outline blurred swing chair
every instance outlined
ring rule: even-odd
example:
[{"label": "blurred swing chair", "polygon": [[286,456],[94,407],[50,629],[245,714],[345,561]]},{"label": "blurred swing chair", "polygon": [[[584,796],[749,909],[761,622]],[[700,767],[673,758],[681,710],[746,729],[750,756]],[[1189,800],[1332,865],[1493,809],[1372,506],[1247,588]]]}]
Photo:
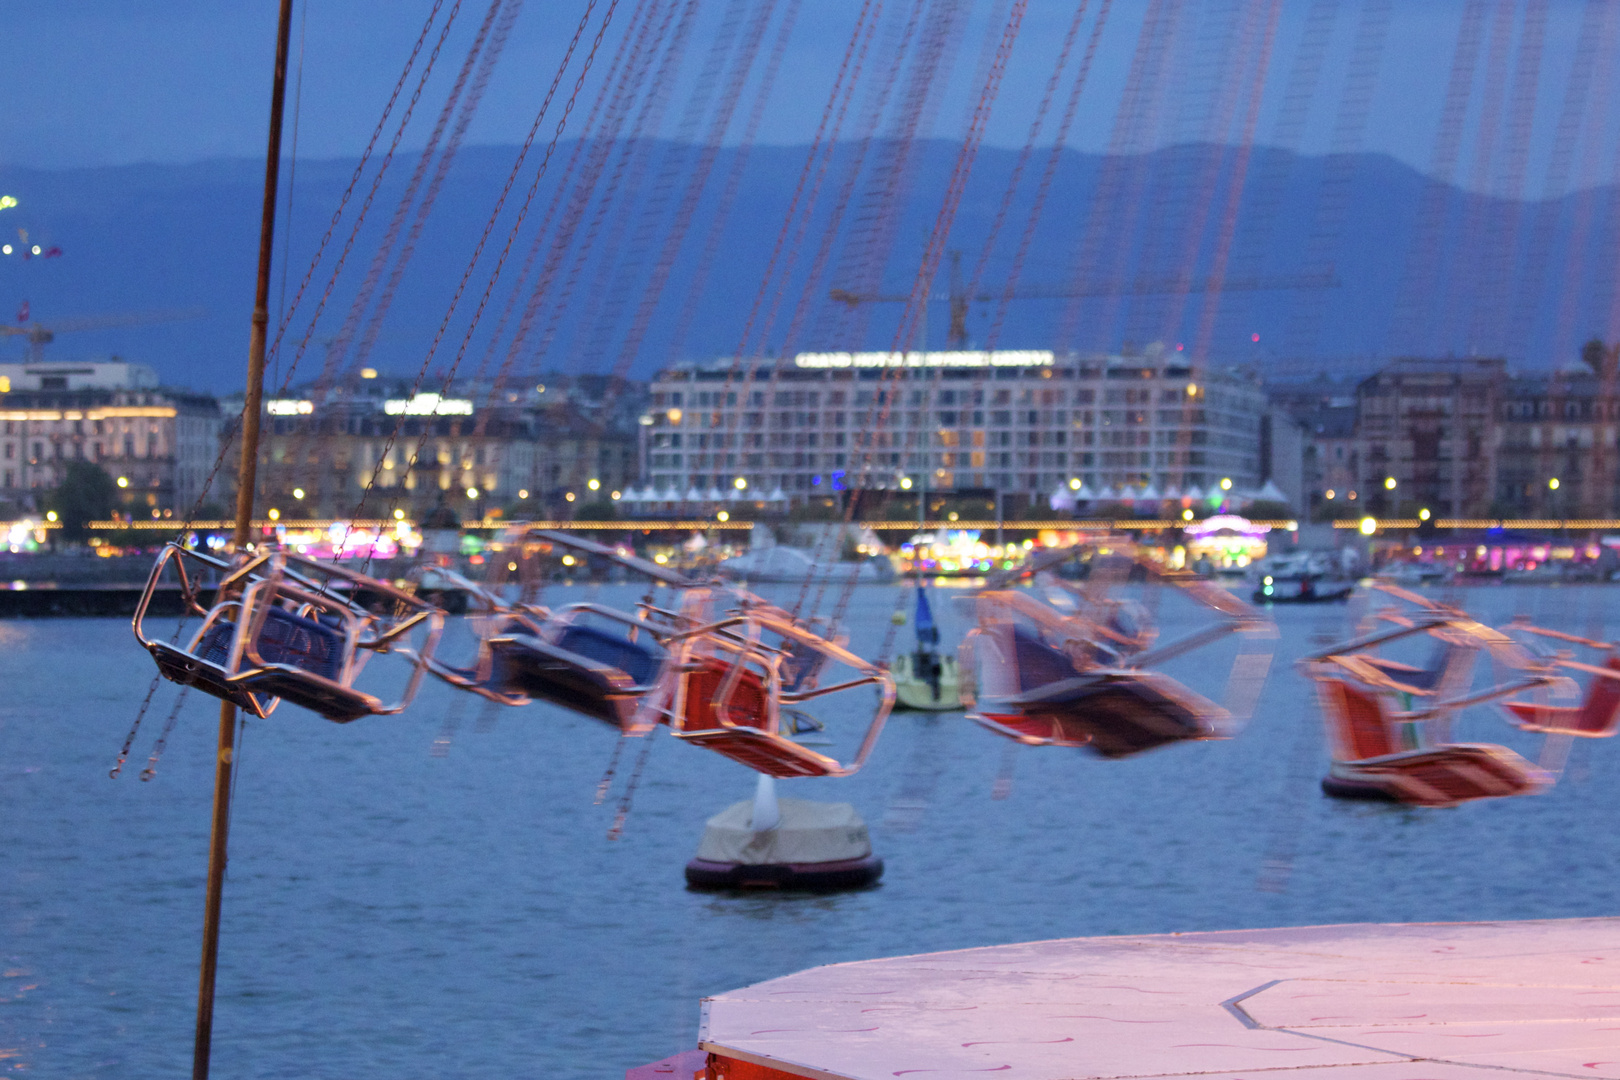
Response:
[{"label": "blurred swing chair", "polygon": [[[1396,802],[1415,806],[1446,807],[1477,800],[1539,793],[1552,783],[1551,775],[1504,745],[1451,741],[1450,733],[1463,711],[1535,688],[1562,689],[1570,685],[1508,635],[1475,621],[1467,613],[1394,588],[1376,585],[1381,590],[1422,606],[1414,615],[1384,614],[1379,618],[1396,624],[1394,629],[1375,632],[1302,659],[1298,667],[1315,685],[1334,756],[1321,786],[1325,794],[1337,798]],[[1380,655],[1375,650],[1396,641],[1421,636],[1434,639],[1429,662],[1415,666]],[[1491,657],[1495,684],[1480,692],[1470,689],[1481,653]]]},{"label": "blurred swing chair", "polygon": [[[1146,558],[1130,553],[1124,578],[1172,585],[1218,615],[1220,620],[1179,640],[1150,649],[1158,634],[1144,608],[1106,599],[1088,579],[1088,587],[1061,586],[1073,599],[1061,609],[1029,592],[1004,587],[1031,570],[1043,569],[1039,562],[993,579],[990,587],[974,596],[976,624],[958,648],[964,703],[970,717],[992,732],[1028,745],[1084,747],[1105,758],[1122,758],[1176,742],[1227,738],[1250,713],[1269,669],[1276,633],[1272,622],[1237,598],[1189,574],[1161,571]],[[1163,662],[1205,646],[1236,632],[1246,639],[1228,678],[1228,707],[1222,707],[1154,669]],[[1048,566],[1059,556],[1044,556]]]},{"label": "blurred swing chair", "polygon": [[[677,616],[644,602],[634,615],[600,603],[573,603],[554,609],[503,600],[495,591],[440,568],[435,572],[468,593],[470,620],[480,645],[472,662],[464,667],[437,662],[429,668],[440,679],[503,705],[518,706],[541,700],[602,721],[626,733],[632,733],[638,702],[658,681],[670,659],[664,640],[681,627]],[[529,529],[511,540],[522,545],[569,549],[683,590],[694,587],[686,576],[605,545],[557,531]]]},{"label": "blurred swing chair", "polygon": [[1620,729],[1620,646],[1538,627],[1520,617],[1502,629],[1511,636],[1523,635],[1582,647],[1601,653],[1601,665],[1575,660],[1573,649],[1540,655],[1543,662],[1557,668],[1586,675],[1591,680],[1577,704],[1559,705],[1541,701],[1504,700],[1501,705],[1521,730],[1551,735],[1584,738],[1610,738]]},{"label": "blurred swing chair", "polygon": [[[135,613],[133,631],[166,678],[230,702],[258,717],[267,717],[283,699],[339,722],[402,712],[414,697],[443,628],[443,611],[386,582],[334,565],[283,552],[269,552],[227,561],[171,543],[159,554]],[[149,636],[145,621],[154,595],[171,566],[178,577],[185,613],[203,616],[202,625],[184,646]],[[393,652],[411,662],[411,671],[397,699],[388,703],[354,685],[372,654]],[[204,605],[205,578],[218,577],[213,599]]]},{"label": "blurred swing chair", "polygon": [[[655,691],[644,698],[635,728],[642,732],[667,723],[675,738],[717,752],[765,775],[779,778],[848,776],[862,767],[875,745],[895,701],[894,681],[887,671],[852,654],[822,626],[812,626],[745,593],[733,598],[732,609],[716,620],[679,631],[666,640],[672,659]],[[824,728],[822,724],[798,708],[807,702],[869,685],[878,687],[879,699],[855,754],[847,762],[819,752],[791,737]],[[718,604],[717,594],[694,589],[682,607],[686,622],[697,623]],[[828,686],[820,686],[821,676],[835,663],[853,669],[856,677]]]}]

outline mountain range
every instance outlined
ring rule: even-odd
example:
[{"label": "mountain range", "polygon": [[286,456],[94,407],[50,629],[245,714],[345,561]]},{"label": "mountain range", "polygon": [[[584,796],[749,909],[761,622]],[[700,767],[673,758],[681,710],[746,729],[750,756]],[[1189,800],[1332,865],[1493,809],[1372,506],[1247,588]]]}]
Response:
[{"label": "mountain range", "polygon": [[[998,331],[995,302],[970,304],[966,331],[976,347],[1121,349],[1163,339],[1219,365],[1249,364],[1270,375],[1357,371],[1393,355],[1496,355],[1525,370],[1571,363],[1588,337],[1619,337],[1614,259],[1620,187],[1594,188],[1543,201],[1468,194],[1381,155],[1314,157],[1261,146],[1245,156],[1228,147],[1189,144],[1127,159],[1064,151],[1053,166],[1046,201],[1022,260],[1014,259],[1048,156],[1038,149],[1002,209],[1018,151],[980,149],[941,251],[928,314],[927,345],[945,345],[951,252],[960,252],[960,277],[988,296],[1003,290],[1017,263],[1019,290],[1049,295],[1082,285],[1092,296],[1009,300]],[[828,301],[829,288],[906,295],[912,288],[961,148],[936,140],[910,148],[838,146],[824,172],[805,171],[806,147],[758,146],[717,150],[678,246],[669,242],[691,180],[705,162],[701,148],[662,143],[615,149],[605,160],[620,170],[614,201],[582,218],[579,233],[596,238],[577,263],[565,258],[508,373],[623,370],[641,378],[671,361],[729,356],[743,344],[766,351],[894,347],[901,303],[849,306]],[[245,353],[257,240],[263,165],[242,159],[49,171],[0,166],[0,193],[18,201],[0,212],[0,237],[15,249],[0,259],[0,312],[44,325],[103,316],[122,325],[68,332],[44,348],[48,359],[117,355],[153,365],[167,383],[222,393],[237,388]],[[533,150],[448,320],[445,315],[509,172],[515,147],[467,147],[453,164],[365,363],[391,374],[414,375],[444,328],[428,368],[435,375],[495,370],[509,350],[488,344],[536,235],[571,157],[591,148],[559,144],[472,337],[466,333],[541,155]],[[312,345],[292,381],[314,376],[354,299],[416,161],[401,154],[379,187],[317,326],[307,322],[371,182],[363,177],[296,312],[273,376],[285,380],[296,340],[307,331]],[[287,162],[272,299],[272,323],[288,308],[355,169],[354,160]],[[819,196],[809,222],[784,232],[783,220],[803,177]],[[1292,286],[1217,293],[1197,290],[1218,279],[1232,285]],[[0,338],[0,360],[21,356],[22,337]],[[202,311],[182,321],[152,321],[152,312]],[[656,267],[666,250],[675,253],[661,290]],[[36,244],[59,257],[21,257]],[[515,326],[524,306],[520,297],[504,325]],[[1001,219],[991,255],[980,253]],[[736,197],[721,215],[722,189]]]}]

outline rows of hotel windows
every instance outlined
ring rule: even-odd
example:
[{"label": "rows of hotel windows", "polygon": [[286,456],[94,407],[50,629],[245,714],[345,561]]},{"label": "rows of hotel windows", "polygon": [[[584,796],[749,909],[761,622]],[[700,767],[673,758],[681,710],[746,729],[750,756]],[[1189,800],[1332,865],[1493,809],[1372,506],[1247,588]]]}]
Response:
[{"label": "rows of hotel windows", "polygon": [[655,477],[691,476],[696,483],[722,483],[726,472],[782,471],[786,490],[817,487],[817,473],[858,467],[884,471],[928,469],[945,482],[1031,488],[1092,469],[1123,471],[1119,479],[1140,482],[1153,479],[1155,469],[1168,469],[1191,482],[1202,482],[1190,469],[1252,470],[1260,412],[1252,388],[1235,390],[1153,378],[1150,386],[1072,387],[1046,385],[1017,388],[991,386],[740,390],[673,389],[664,379],[654,384],[646,470]]}]

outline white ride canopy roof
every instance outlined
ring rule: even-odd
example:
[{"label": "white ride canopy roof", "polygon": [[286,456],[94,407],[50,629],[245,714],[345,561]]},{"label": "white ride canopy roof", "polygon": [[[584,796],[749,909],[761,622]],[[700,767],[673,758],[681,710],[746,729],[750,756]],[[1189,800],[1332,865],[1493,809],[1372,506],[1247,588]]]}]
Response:
[{"label": "white ride canopy roof", "polygon": [[987,1076],[1005,1080],[1143,1080],[1196,1075],[1205,1080],[1489,1080],[1554,1076],[1620,1079],[1620,918],[1477,924],[1356,925],[1047,941],[825,966],[720,995],[704,1002],[700,1048],[797,1077],[873,1079]]}]

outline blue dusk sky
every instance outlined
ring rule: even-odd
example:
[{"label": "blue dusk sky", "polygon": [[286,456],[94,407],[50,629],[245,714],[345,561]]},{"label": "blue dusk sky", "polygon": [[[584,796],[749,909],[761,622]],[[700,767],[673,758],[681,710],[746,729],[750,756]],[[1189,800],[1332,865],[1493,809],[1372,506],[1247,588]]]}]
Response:
[{"label": "blue dusk sky", "polygon": [[[262,146],[276,5],[275,1],[13,0],[5,5],[7,60],[0,70],[0,164],[49,168],[257,156]],[[1370,2],[1389,11],[1384,51],[1375,76],[1363,149],[1385,152],[1421,170],[1431,168],[1446,79],[1465,6],[1463,0],[1282,0],[1256,141],[1320,153],[1329,149],[1355,32]],[[301,72],[298,155],[335,159],[358,154],[429,7],[427,0],[299,0],[295,7],[294,78]],[[471,143],[512,144],[520,140],[586,0],[529,0],[470,135]],[[804,2],[758,141],[791,145],[809,140],[859,5],[851,0]],[[1020,146],[1074,8],[1073,3],[1033,0],[988,131],[989,145]],[[1505,14],[1512,51],[1530,10],[1546,11],[1546,43],[1537,79],[1530,195],[1554,130],[1587,3],[1570,0],[1513,0],[1488,7]],[[1093,151],[1108,147],[1117,105],[1149,0],[1115,0],[1070,146]],[[962,0],[965,30],[951,55],[947,91],[932,115],[930,134],[947,138],[962,132],[991,24],[1004,16],[1008,0]],[[1334,17],[1317,90],[1296,138],[1278,139],[1278,115],[1308,21],[1326,11]],[[1210,15],[1238,5],[1183,0],[1179,59],[1170,85],[1198,86],[1199,44],[1208,44]],[[467,0],[440,70],[450,72],[487,3]],[[1590,118],[1605,146],[1617,120],[1606,107],[1614,89],[1605,83],[1591,95],[1602,105]],[[694,42],[706,41],[732,3],[708,0]],[[1598,182],[1610,167],[1607,152],[1591,155],[1577,182]],[[1183,140],[1188,126],[1165,121],[1149,139],[1159,143]],[[1486,62],[1482,57],[1474,110],[1485,94]],[[1488,187],[1464,165],[1458,180]],[[692,49],[685,66],[695,69],[701,48]],[[620,27],[632,5],[620,4]],[[423,124],[405,142],[424,137]]]}]

